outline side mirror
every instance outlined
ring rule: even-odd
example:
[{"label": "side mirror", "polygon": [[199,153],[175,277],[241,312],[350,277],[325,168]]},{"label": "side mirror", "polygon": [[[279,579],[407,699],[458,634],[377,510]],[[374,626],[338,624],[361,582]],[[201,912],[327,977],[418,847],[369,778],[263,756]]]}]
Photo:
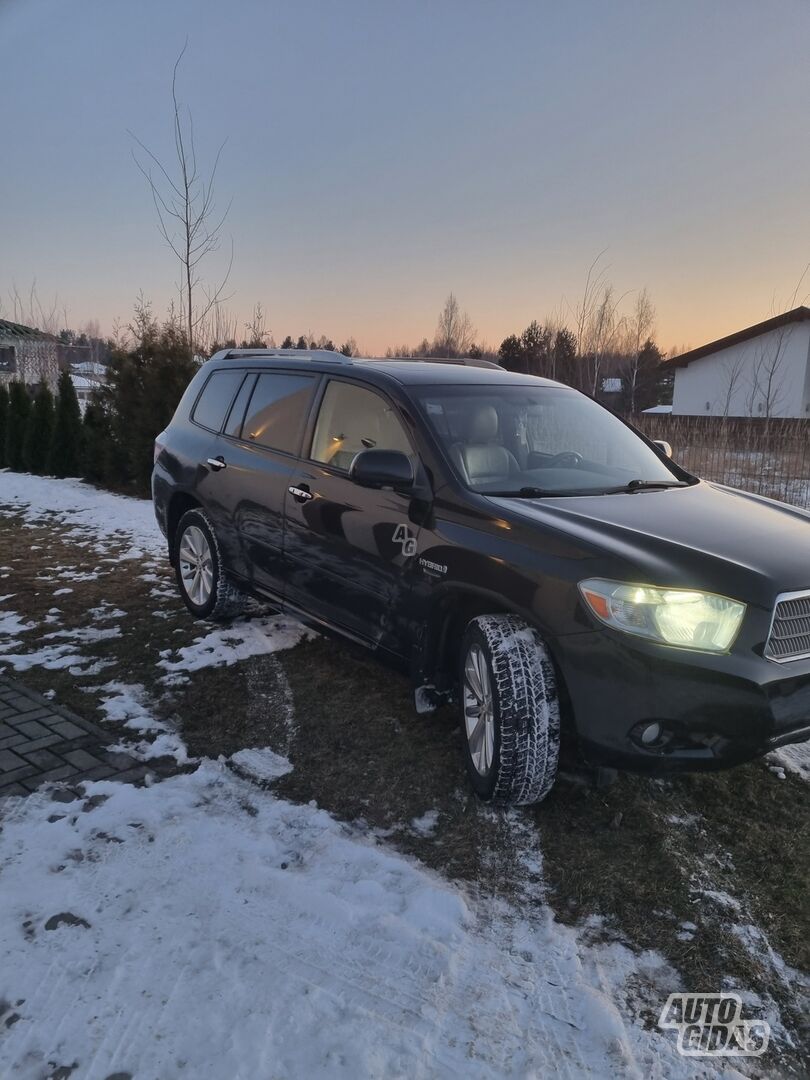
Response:
[{"label": "side mirror", "polygon": [[673,458],[673,450],[671,445],[668,441],[662,440],[654,440],[654,445],[656,446],[669,458]]},{"label": "side mirror", "polygon": [[360,452],[354,457],[349,469],[349,479],[361,486],[375,488],[390,487],[398,491],[407,491],[413,488],[415,479],[413,465],[408,456],[400,451],[377,449],[368,449]]}]

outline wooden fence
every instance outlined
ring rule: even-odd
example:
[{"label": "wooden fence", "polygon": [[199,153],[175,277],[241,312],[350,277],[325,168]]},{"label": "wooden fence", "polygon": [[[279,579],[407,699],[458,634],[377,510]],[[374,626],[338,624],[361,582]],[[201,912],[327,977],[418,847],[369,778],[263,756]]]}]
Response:
[{"label": "wooden fence", "polygon": [[685,468],[699,476],[810,509],[810,420],[800,419],[722,418],[705,416],[639,415],[630,421],[650,438],[666,440],[673,446],[673,458]]}]

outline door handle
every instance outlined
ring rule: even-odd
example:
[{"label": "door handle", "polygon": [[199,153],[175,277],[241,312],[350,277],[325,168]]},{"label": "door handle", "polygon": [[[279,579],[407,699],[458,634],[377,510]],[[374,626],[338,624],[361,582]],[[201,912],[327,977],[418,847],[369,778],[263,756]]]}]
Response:
[{"label": "door handle", "polygon": [[220,456],[215,458],[211,457],[207,458],[207,465],[214,471],[220,471],[226,467],[226,463],[223,457]]},{"label": "door handle", "polygon": [[306,483],[302,483],[299,485],[290,485],[288,488],[289,493],[300,503],[304,503],[314,498],[312,493]]}]

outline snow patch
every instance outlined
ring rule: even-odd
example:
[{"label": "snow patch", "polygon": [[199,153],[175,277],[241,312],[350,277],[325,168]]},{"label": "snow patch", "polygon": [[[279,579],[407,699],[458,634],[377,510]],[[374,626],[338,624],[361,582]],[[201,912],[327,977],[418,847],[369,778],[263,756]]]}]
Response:
[{"label": "snow patch", "polygon": [[211,666],[229,665],[252,656],[265,655],[292,647],[304,640],[314,636],[312,632],[293,620],[278,616],[253,619],[248,621],[238,620],[226,628],[216,629],[197,639],[191,645],[175,650],[178,659],[172,660],[166,655],[157,663],[169,673],[163,680],[170,683],[175,675]]},{"label": "snow patch", "polygon": [[258,748],[254,749],[243,749],[232,755],[230,759],[231,763],[236,766],[239,772],[261,781],[268,782],[279,778],[291,772],[293,767],[288,759],[268,748]]},{"label": "snow patch", "polygon": [[[590,948],[545,909],[531,922],[511,908],[468,895],[393,852],[349,832],[323,811],[274,798],[237,778],[224,763],[205,762],[196,770],[144,788],[105,782],[86,785],[87,794],[107,797],[88,811],[54,818],[54,804],[43,794],[11,801],[0,840],[4,887],[0,890],[0,999],[16,1002],[19,1017],[0,1040],[0,1075],[43,1076],[52,1064],[77,1064],[76,1074],[97,1080],[119,1071],[136,1076],[172,1076],[181,1061],[188,1076],[265,1077],[463,1076],[475,1080],[497,1076],[644,1076],[685,1080],[704,1071],[692,1060],[680,1058],[671,1040],[622,1014],[632,980],[654,981],[663,991],[678,987],[678,977],[652,953],[637,957],[620,945]],[[63,911],[74,919],[47,933],[46,922]]]}]

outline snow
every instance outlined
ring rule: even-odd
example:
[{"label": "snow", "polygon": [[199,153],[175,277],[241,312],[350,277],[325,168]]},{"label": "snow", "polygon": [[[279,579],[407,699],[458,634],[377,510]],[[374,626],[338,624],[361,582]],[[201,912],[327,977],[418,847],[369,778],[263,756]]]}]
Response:
[{"label": "snow", "polygon": [[63,538],[87,539],[87,530],[93,535],[95,550],[105,550],[102,540],[108,545],[113,542],[131,545],[130,552],[162,555],[165,550],[165,542],[155,520],[151,502],[104,492],[78,480],[36,477],[2,470],[0,474],[0,503],[22,513],[26,523],[32,526],[42,524],[43,519],[69,528],[61,533]]},{"label": "snow", "polygon": [[242,749],[231,756],[230,761],[237,768],[237,772],[254,778],[261,782],[269,782],[287,774],[292,771],[292,766],[288,759],[267,748]]},{"label": "snow", "polygon": [[783,769],[791,772],[810,782],[810,740],[801,743],[789,744],[780,748],[769,755],[768,760],[775,763]]},{"label": "snow", "polygon": [[93,803],[61,805],[43,794],[9,802],[1,839],[4,857],[0,910],[0,995],[19,1017],[0,1040],[0,1074],[35,1080],[51,1068],[75,1064],[82,1080],[103,1080],[115,1071],[151,1077],[426,1077],[447,1076],[691,1077],[701,1075],[701,1065],[679,1058],[669,1039],[623,1017],[619,1004],[629,980],[652,980],[666,991],[679,987],[677,977],[652,953],[636,957],[620,944],[586,948],[544,908],[531,923],[504,906],[472,897],[313,807],[292,805],[246,783],[219,762],[205,762],[196,770],[144,788],[102,782],[86,785]]},{"label": "snow", "polygon": [[282,649],[290,648],[315,634],[293,620],[278,616],[237,620],[225,628],[212,630],[189,645],[176,650],[178,658],[174,660],[164,657],[159,663],[170,675],[163,677],[170,681],[173,675],[195,671],[205,667],[227,665],[256,655],[267,655]]},{"label": "snow", "polygon": [[430,810],[422,815],[411,820],[410,826],[413,831],[423,836],[429,836],[434,832],[438,824],[439,814],[437,810]]}]

